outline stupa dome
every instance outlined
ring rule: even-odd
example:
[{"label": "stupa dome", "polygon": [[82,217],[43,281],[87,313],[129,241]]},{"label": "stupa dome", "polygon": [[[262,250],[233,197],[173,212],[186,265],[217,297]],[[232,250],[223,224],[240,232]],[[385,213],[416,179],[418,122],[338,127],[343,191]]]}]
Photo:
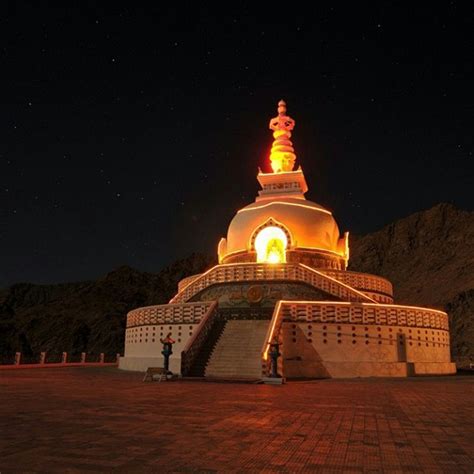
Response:
[{"label": "stupa dome", "polygon": [[330,212],[312,201],[290,198],[284,198],[268,202],[262,201],[253,203],[238,211],[230,223],[227,234],[227,253],[232,253],[244,250],[252,250],[252,244],[260,228],[270,225],[275,225],[283,228],[288,238],[288,248],[300,248],[325,250],[331,252],[339,253],[338,243],[340,236],[339,229],[335,220]]},{"label": "stupa dome", "polygon": [[262,230],[269,227],[281,229],[285,235],[287,261],[299,261],[309,264],[314,267],[342,268],[347,257],[346,252],[346,243],[347,235],[341,238],[338,226],[330,211],[315,203],[304,199],[283,197],[275,200],[264,200],[255,202],[239,210],[230,223],[226,239],[222,239],[219,246],[219,260],[224,263],[248,261],[256,261],[258,248],[256,241],[259,234]]}]

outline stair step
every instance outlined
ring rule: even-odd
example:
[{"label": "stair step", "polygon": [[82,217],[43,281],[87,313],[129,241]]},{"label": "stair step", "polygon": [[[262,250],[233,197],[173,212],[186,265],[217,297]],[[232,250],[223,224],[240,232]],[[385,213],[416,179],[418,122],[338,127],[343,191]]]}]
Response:
[{"label": "stair step", "polygon": [[269,324],[269,320],[232,320],[228,321],[209,358],[205,371],[205,375],[206,379],[218,378],[235,379],[244,378],[261,379],[261,352]]},{"label": "stair step", "polygon": [[197,377],[204,377],[205,369],[210,357],[213,350],[224,329],[226,322],[224,319],[219,318],[219,314],[217,314],[213,326],[206,339],[201,349],[188,374],[186,375]]}]

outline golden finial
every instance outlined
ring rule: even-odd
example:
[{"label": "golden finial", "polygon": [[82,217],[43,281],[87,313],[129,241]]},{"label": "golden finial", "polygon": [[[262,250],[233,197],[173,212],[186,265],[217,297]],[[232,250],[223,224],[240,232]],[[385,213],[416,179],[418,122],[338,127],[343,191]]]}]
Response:
[{"label": "golden finial", "polygon": [[289,171],[293,170],[294,164],[296,157],[291,140],[290,142],[291,132],[295,125],[295,121],[290,117],[286,115],[286,103],[281,99],[278,104],[278,116],[270,120],[269,128],[274,131],[273,136],[275,140],[273,143],[270,156],[271,166],[274,173]]}]

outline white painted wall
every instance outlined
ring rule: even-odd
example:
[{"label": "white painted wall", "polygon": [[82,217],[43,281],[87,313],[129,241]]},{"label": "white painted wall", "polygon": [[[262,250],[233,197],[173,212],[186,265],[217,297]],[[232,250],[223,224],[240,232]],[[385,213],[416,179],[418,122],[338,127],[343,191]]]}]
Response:
[{"label": "white painted wall", "polygon": [[125,355],[120,359],[119,368],[126,370],[145,371],[149,367],[163,367],[163,356],[161,353],[163,346],[159,339],[171,332],[171,336],[176,342],[173,346],[173,353],[170,358],[170,370],[174,373],[180,373],[181,357],[181,353],[184,348],[199,324],[189,324],[182,323],[178,324],[150,325],[131,328],[126,329],[125,342]]}]

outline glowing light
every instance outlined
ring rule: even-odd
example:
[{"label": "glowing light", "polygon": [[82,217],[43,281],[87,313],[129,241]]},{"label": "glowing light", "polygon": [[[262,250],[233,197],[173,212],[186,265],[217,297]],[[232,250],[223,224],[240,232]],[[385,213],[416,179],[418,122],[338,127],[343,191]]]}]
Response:
[{"label": "glowing light", "polygon": [[349,240],[349,233],[347,230],[344,235],[345,241],[345,265],[347,269],[348,262],[350,257]]},{"label": "glowing light", "polygon": [[223,257],[225,256],[227,248],[227,241],[225,238],[221,238],[218,244],[217,251],[218,255],[219,263],[222,263]]},{"label": "glowing light", "polygon": [[300,207],[305,208],[307,208],[318,212],[322,212],[325,213],[329,215],[333,214],[329,211],[324,209],[318,208],[311,206],[302,204],[292,203],[280,201],[273,201],[271,202],[260,206],[250,207],[244,208],[237,211],[237,213],[249,211],[252,211],[258,209],[264,208],[275,204]]},{"label": "glowing light", "polygon": [[254,241],[260,230],[266,227],[273,226],[279,227],[284,231],[287,237],[287,243],[286,248],[291,247],[292,243],[294,239],[289,229],[280,222],[274,218],[270,216],[265,222],[265,223],[258,226],[251,232],[248,244],[248,248],[251,250],[255,250],[255,245]]},{"label": "glowing light", "polygon": [[293,171],[294,164],[296,157],[292,144],[290,140],[292,131],[295,125],[295,121],[290,117],[286,115],[286,104],[282,99],[278,104],[278,116],[270,120],[269,128],[274,131],[273,135],[274,139],[270,156],[271,166],[274,173]]},{"label": "glowing light", "polygon": [[261,230],[256,237],[255,242],[255,247],[257,254],[257,263],[285,263],[286,259],[287,237],[285,233],[281,228],[274,226],[268,226]]}]

